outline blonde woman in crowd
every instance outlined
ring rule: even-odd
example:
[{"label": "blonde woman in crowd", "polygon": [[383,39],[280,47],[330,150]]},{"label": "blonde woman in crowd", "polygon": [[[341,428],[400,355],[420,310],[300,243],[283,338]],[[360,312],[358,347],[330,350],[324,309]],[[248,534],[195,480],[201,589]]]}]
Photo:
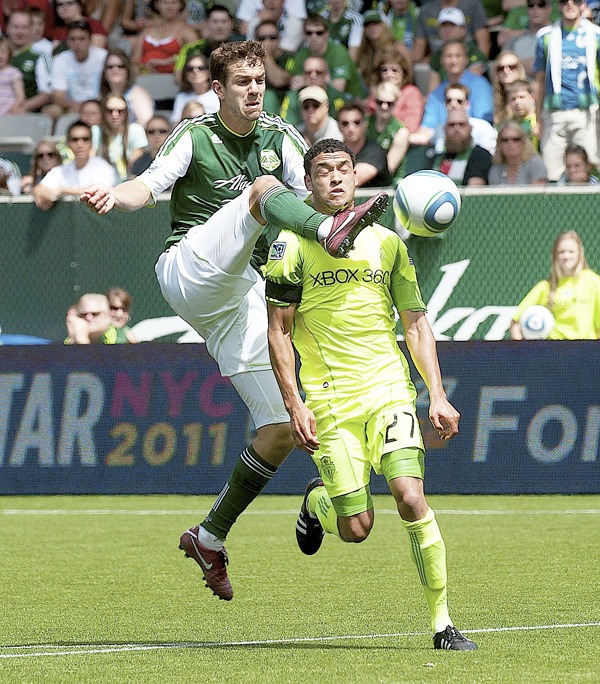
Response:
[{"label": "blonde woman in crowd", "polygon": [[497,142],[497,147],[490,170],[488,178],[489,185],[544,185],[547,181],[547,173],[541,156],[535,152],[530,138],[517,122],[510,120],[502,123],[499,128]]},{"label": "blonde woman in crowd", "polygon": [[493,90],[494,124],[513,117],[514,115],[508,103],[508,87],[517,80],[526,80],[527,76],[523,65],[515,53],[511,51],[507,50],[501,52],[498,56],[494,65],[492,81]]},{"label": "blonde woman in crowd", "polygon": [[31,168],[30,173],[22,177],[22,192],[26,194],[32,193],[34,186],[38,184],[47,173],[51,169],[62,164],[63,160],[61,154],[56,145],[53,141],[42,139],[35,147],[31,159]]}]

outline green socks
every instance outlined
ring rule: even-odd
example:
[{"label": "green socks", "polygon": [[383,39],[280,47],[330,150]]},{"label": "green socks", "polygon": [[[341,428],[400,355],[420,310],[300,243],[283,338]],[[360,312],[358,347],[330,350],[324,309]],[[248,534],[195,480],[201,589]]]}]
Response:
[{"label": "green socks", "polygon": [[234,467],[230,478],[213,505],[212,509],[201,524],[204,529],[213,534],[223,542],[238,517],[260,493],[275,473],[277,469],[263,460],[256,452],[252,446],[248,446],[241,454]]},{"label": "green socks", "polygon": [[281,186],[273,186],[260,198],[260,211],[262,215],[269,223],[282,228],[286,228],[296,233],[312,240],[318,241],[317,231],[326,216],[318,212],[301,200],[292,192]]},{"label": "green socks", "polygon": [[401,521],[409,534],[411,555],[417,568],[431,616],[433,633],[441,631],[448,625],[453,625],[448,613],[447,598],[447,587],[446,558],[445,546],[433,510],[429,509],[425,517],[415,522]]}]

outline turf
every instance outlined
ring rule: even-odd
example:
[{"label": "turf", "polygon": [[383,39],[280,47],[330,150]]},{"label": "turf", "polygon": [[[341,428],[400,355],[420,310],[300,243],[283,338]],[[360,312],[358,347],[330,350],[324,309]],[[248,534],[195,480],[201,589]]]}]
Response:
[{"label": "turf", "polygon": [[0,682],[230,682],[400,683],[427,682],[599,682],[600,620],[598,553],[600,546],[600,508],[597,497],[572,496],[498,497],[431,496],[448,548],[451,614],[457,626],[478,642],[481,649],[470,654],[433,651],[426,608],[409,555],[407,540],[388,497],[375,497],[376,521],[372,536],[362,545],[348,545],[328,537],[316,557],[302,557],[295,544],[294,525],[300,497],[261,497],[239,521],[227,542],[235,597],[231,603],[219,601],[203,587],[197,566],[177,549],[178,536],[186,527],[197,523],[213,497],[5,497],[0,500]]}]

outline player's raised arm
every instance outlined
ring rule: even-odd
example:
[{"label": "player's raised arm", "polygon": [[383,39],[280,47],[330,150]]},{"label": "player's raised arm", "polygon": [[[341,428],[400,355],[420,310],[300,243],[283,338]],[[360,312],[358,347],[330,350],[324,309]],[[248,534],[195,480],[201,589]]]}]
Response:
[{"label": "player's raised arm", "polygon": [[451,439],[457,435],[460,415],[448,400],[443,387],[434,335],[423,311],[417,311],[405,310],[400,313],[405,335],[405,339],[412,358],[419,373],[428,387],[430,398],[429,416],[433,426],[437,429],[441,439],[446,440]]},{"label": "player's raised arm", "polygon": [[99,184],[94,185],[84,191],[80,197],[80,201],[86,203],[88,207],[101,215],[105,214],[115,207],[124,211],[135,211],[146,205],[151,198],[151,194],[146,185],[136,178],[125,182],[115,187],[111,187]]}]

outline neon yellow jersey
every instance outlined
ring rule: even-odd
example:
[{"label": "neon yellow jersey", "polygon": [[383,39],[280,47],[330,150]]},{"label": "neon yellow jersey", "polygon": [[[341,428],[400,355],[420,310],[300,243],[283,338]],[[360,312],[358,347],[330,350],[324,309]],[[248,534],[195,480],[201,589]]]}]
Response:
[{"label": "neon yellow jersey", "polygon": [[424,311],[425,306],[417,283],[415,269],[404,244],[396,234],[381,226],[377,225],[362,230],[348,259],[334,259],[318,243],[284,230],[271,247],[266,267],[267,287],[267,302],[284,307],[293,301],[299,301],[294,321],[293,340],[302,360],[300,377],[304,390],[312,396],[366,392],[379,386],[400,383],[405,384],[412,399],[414,392],[406,359],[397,346],[394,309]]},{"label": "neon yellow jersey", "polygon": [[[563,277],[559,281],[555,295],[554,304],[551,311],[555,319],[555,326],[548,339],[598,339],[600,332],[600,276],[590,269],[585,269],[576,277]],[[536,284],[519,304],[513,318],[517,323],[527,307],[538,304],[547,307],[550,287],[549,280],[542,280]]]}]

